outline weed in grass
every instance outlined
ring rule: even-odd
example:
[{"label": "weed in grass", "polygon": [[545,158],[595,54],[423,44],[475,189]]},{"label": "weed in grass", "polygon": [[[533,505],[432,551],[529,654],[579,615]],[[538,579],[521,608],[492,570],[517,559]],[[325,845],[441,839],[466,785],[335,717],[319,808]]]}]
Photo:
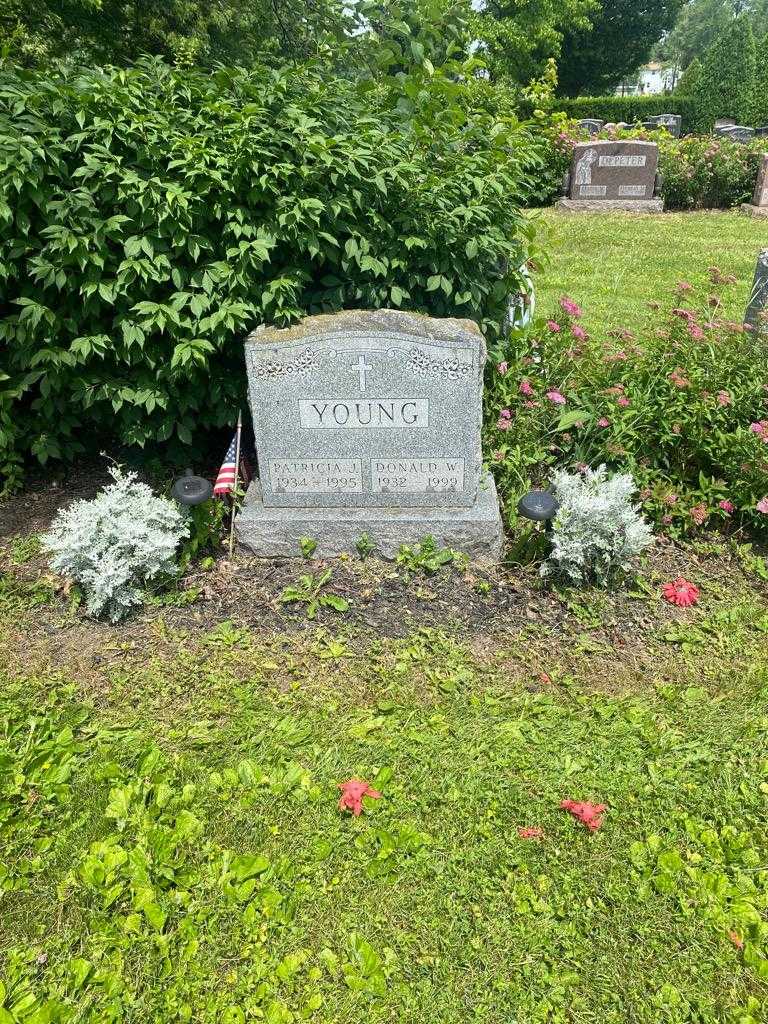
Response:
[{"label": "weed in grass", "polygon": [[280,597],[280,601],[287,604],[298,603],[305,606],[305,611],[307,619],[314,619],[320,609],[327,607],[341,613],[346,612],[349,607],[349,602],[339,595],[324,590],[332,577],[332,570],[328,569],[318,575],[310,574],[301,575],[297,584],[285,587]]},{"label": "weed in grass", "polygon": [[37,557],[41,552],[41,543],[38,535],[34,534],[17,538],[10,544],[10,557],[12,562],[17,565],[21,565],[26,563]]},{"label": "weed in grass", "polygon": [[429,575],[437,572],[446,565],[453,564],[464,564],[466,560],[460,553],[448,548],[439,548],[435,539],[431,535],[427,535],[421,542],[413,546],[402,544],[396,557],[397,562],[407,580],[413,574],[422,573]]}]

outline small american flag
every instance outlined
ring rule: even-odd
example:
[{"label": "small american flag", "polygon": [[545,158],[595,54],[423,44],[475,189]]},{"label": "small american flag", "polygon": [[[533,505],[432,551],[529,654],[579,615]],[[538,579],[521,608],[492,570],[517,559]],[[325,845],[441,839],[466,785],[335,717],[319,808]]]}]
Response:
[{"label": "small american flag", "polygon": [[237,433],[233,438],[219,472],[214,485],[214,495],[221,496],[227,495],[234,490],[236,470]]}]

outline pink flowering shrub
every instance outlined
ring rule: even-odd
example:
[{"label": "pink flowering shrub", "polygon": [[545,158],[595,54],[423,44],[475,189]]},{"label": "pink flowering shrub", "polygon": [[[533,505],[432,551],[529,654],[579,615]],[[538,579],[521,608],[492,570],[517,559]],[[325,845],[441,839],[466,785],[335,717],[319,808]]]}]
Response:
[{"label": "pink flowering shrub", "polygon": [[674,537],[727,526],[768,530],[768,344],[738,324],[726,321],[718,314],[720,291],[733,285],[733,279],[710,267],[710,286],[702,296],[689,287],[678,288],[641,337],[620,329],[608,337],[591,336],[584,328],[589,326],[589,309],[582,311],[571,296],[562,296],[554,313],[538,322],[529,336],[512,341],[513,351],[504,351],[507,373],[489,372],[486,450],[507,508],[513,513],[517,498],[531,486],[546,483],[554,466],[571,470],[605,463],[611,470],[630,473],[638,486],[644,514]]},{"label": "pink flowering shrub", "polygon": [[747,145],[709,136],[690,136],[677,140],[660,142],[660,168],[664,177],[663,194],[667,207],[671,209],[728,208],[751,200],[764,141],[758,139]]}]

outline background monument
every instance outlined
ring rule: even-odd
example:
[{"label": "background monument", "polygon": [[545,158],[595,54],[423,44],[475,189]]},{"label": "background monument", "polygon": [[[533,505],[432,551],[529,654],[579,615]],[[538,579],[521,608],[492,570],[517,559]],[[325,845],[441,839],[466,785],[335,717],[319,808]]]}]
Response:
[{"label": "background monument", "polygon": [[571,169],[565,184],[566,198],[559,200],[558,207],[572,211],[627,210],[637,212],[663,212],[663,200],[655,197],[658,166],[658,145],[652,142],[632,140],[612,141],[611,140],[580,143],[574,147]]}]

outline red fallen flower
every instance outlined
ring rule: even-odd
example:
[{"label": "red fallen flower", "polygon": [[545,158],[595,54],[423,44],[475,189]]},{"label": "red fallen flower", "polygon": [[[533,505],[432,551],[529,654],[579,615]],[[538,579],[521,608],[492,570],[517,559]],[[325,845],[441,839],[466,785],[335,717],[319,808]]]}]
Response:
[{"label": "red fallen flower", "polygon": [[662,589],[663,595],[667,601],[679,607],[687,607],[695,604],[699,601],[700,592],[699,588],[689,581],[682,577],[675,578],[675,580],[665,584]]},{"label": "red fallen flower", "polygon": [[542,839],[544,834],[542,828],[533,826],[534,827],[519,827],[517,831],[518,835],[521,839]]},{"label": "red fallen flower", "polygon": [[341,811],[350,810],[354,816],[359,816],[363,810],[362,799],[366,796],[376,799],[381,798],[381,794],[370,786],[368,782],[352,778],[343,783],[338,784],[338,788],[342,791],[338,806]]},{"label": "red fallen flower", "polygon": [[607,809],[607,805],[601,804],[593,804],[589,802],[581,802],[570,800],[562,800],[560,808],[569,811],[575,818],[581,822],[591,831],[595,831],[601,827],[603,823],[602,816]]},{"label": "red fallen flower", "polygon": [[737,949],[742,950],[744,947],[744,942],[738,934],[734,931],[729,931],[728,937],[731,942]]}]

